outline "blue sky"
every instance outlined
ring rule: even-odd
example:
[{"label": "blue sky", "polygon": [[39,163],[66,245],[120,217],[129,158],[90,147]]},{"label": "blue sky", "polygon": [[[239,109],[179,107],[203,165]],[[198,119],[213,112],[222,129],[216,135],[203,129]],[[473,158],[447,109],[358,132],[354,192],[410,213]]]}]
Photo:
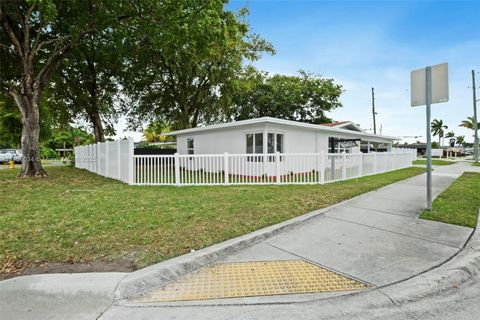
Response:
[{"label": "blue sky", "polygon": [[248,19],[252,30],[274,45],[277,54],[270,56],[265,56],[255,64],[258,68],[272,73],[293,74],[300,69],[318,73],[325,77],[332,78],[344,86],[345,92],[342,97],[343,108],[334,111],[329,115],[336,120],[352,120],[366,129],[372,129],[370,88],[375,86],[378,128],[382,125],[383,134],[401,136],[421,135],[425,138],[425,107],[410,108],[409,84],[410,70],[445,62],[449,62],[450,92],[450,102],[432,105],[432,117],[441,119],[457,134],[465,134],[467,142],[473,140],[471,131],[457,127],[461,120],[472,115],[471,69],[480,70],[480,1],[355,1],[233,0],[228,6],[232,11],[247,5],[250,12]]}]

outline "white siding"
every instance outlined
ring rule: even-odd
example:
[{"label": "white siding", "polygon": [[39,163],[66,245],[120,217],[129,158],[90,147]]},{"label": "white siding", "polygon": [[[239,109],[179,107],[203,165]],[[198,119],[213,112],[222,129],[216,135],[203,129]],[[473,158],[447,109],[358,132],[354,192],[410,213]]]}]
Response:
[{"label": "white siding", "polygon": [[[246,154],[246,133],[264,132],[264,150],[266,153],[267,147],[267,132],[284,133],[284,153],[319,153],[323,151],[328,153],[328,141],[329,137],[333,137],[346,139],[361,138],[356,132],[325,132],[304,128],[272,123],[261,123],[235,127],[214,129],[206,131],[195,132],[177,135],[177,150],[179,154],[187,154],[187,139],[194,138],[194,150],[195,154],[220,154],[226,152],[236,154]],[[381,138],[361,137],[363,141],[382,142],[389,141]],[[354,152],[360,152],[360,148],[355,148]]]},{"label": "white siding", "polygon": [[179,154],[187,154],[187,138],[194,138],[194,150],[195,154],[217,154],[226,152],[231,153],[242,154],[246,153],[246,141],[245,135],[250,132],[263,132],[265,125],[259,123],[258,125],[244,126],[232,128],[224,128],[216,130],[211,130],[211,131],[180,135],[177,136],[177,150]]}]

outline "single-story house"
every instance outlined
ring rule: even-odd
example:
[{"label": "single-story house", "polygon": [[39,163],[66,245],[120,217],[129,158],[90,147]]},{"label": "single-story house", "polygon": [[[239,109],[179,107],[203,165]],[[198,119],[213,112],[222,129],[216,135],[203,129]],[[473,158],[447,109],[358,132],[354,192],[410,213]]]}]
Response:
[{"label": "single-story house", "polygon": [[167,133],[176,137],[178,154],[221,154],[227,152],[233,154],[270,154],[278,152],[291,154],[310,153],[353,153],[368,152],[376,150],[390,151],[393,143],[398,137],[383,136],[364,132],[357,125],[350,121],[346,121],[323,124],[312,124],[268,117],[259,118],[239,121],[181,130]]}]

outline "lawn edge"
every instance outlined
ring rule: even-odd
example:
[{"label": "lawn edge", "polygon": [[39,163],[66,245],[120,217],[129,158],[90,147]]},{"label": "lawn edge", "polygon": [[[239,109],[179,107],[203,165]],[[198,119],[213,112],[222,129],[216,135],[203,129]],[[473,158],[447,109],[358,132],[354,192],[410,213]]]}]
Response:
[{"label": "lawn edge", "polygon": [[[420,212],[419,218],[424,220],[431,221],[453,225],[459,226],[461,227],[472,228],[474,229],[479,226],[478,223],[479,223],[479,219],[478,219],[480,214],[477,215],[477,224],[474,226],[467,225],[458,223],[447,222],[440,219],[438,219],[438,216],[429,218],[424,216],[429,213],[429,211],[425,209],[421,211]],[[455,183],[467,173],[471,173],[478,174],[480,175],[480,172],[473,172],[465,171],[457,178],[442,192],[433,200],[432,205],[433,205],[436,200],[450,189],[453,184]],[[434,208],[431,212],[435,212]],[[436,210],[437,213],[440,210]],[[480,213],[480,208],[479,211]]]}]

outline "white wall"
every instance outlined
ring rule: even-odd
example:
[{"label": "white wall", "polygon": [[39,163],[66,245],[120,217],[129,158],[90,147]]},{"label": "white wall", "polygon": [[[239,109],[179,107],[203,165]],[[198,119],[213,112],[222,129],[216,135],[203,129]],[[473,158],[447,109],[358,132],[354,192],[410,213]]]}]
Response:
[{"label": "white wall", "polygon": [[181,154],[187,154],[187,139],[192,138],[194,139],[194,150],[195,154],[218,154],[226,152],[231,153],[237,153],[242,154],[246,153],[246,141],[245,134],[253,132],[263,132],[265,125],[261,124],[252,125],[229,128],[224,128],[216,130],[211,130],[204,132],[196,132],[191,134],[177,135],[177,152]]}]

